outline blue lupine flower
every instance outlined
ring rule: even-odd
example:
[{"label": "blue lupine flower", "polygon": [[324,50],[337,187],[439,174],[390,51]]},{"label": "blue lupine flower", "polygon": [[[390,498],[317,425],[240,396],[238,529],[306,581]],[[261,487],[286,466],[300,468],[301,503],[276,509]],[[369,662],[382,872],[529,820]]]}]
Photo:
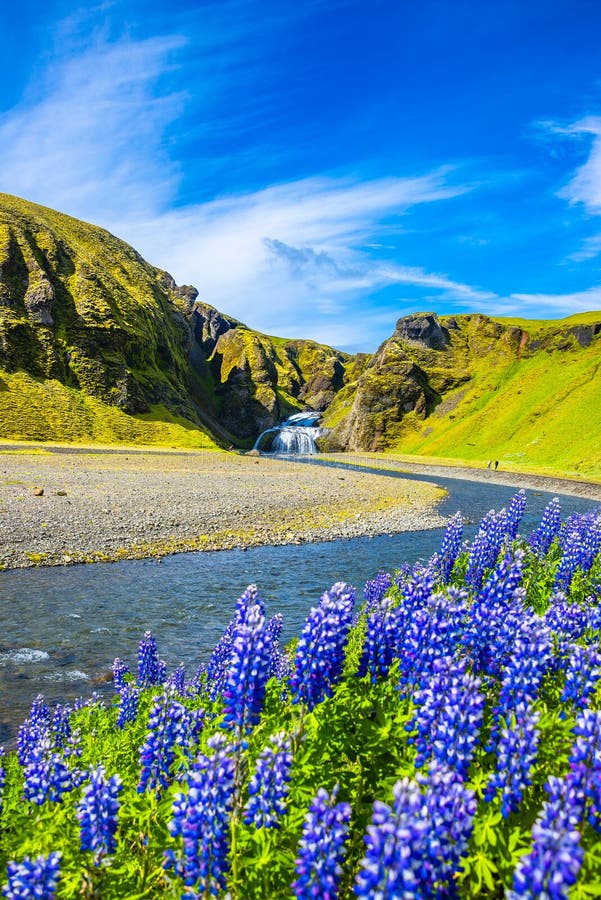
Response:
[{"label": "blue lupine flower", "polygon": [[154,790],[158,793],[171,782],[171,768],[176,758],[176,747],[180,745],[186,752],[190,741],[191,717],[187,708],[166,693],[156,698],[150,712],[147,729],[148,733],[146,740],[140,749],[141,774],[137,792],[141,793],[148,789]]},{"label": "blue lupine flower", "polygon": [[255,771],[249,783],[249,799],[245,808],[245,820],[247,824],[254,824],[254,827],[279,828],[279,818],[286,813],[286,799],[289,791],[290,773],[292,764],[291,741],[283,731],[270,738],[271,747],[267,747],[261,752],[257,761]]},{"label": "blue lupine flower", "polygon": [[507,533],[510,540],[514,540],[517,536],[519,527],[525,511],[526,503],[526,495],[524,490],[520,490],[513,496],[507,511]]},{"label": "blue lupine flower", "polygon": [[414,609],[408,622],[403,622],[401,627],[397,629],[398,636],[394,653],[400,660],[400,682],[402,686],[418,687],[427,685],[437,660],[454,655],[464,638],[467,594],[455,588],[448,588],[445,593],[435,594],[429,597],[421,608]]},{"label": "blue lupine flower", "polygon": [[236,622],[233,620],[228,623],[223,635],[215,647],[212,653],[206,668],[207,686],[209,694],[211,700],[216,700],[223,692],[225,688],[231,656],[234,635],[236,628]]},{"label": "blue lupine flower", "polygon": [[571,749],[569,760],[572,781],[583,791],[589,821],[596,831],[601,832],[601,711],[584,710],[578,717],[573,731],[576,738]]},{"label": "blue lupine flower", "polygon": [[19,728],[17,740],[17,751],[19,762],[22,766],[26,765],[31,757],[33,752],[39,743],[49,738],[51,727],[51,716],[50,711],[42,695],[37,695],[32,704],[30,715]]},{"label": "blue lupine flower", "polygon": [[135,722],[138,713],[140,694],[140,690],[132,684],[125,683],[121,689],[119,695],[119,712],[117,722],[117,728],[122,729],[128,724]]},{"label": "blue lupine flower", "polygon": [[94,854],[94,865],[99,867],[104,857],[115,852],[117,844],[115,835],[118,825],[117,815],[120,806],[118,796],[122,788],[121,778],[116,774],[107,779],[104,767],[101,765],[89,772],[90,785],[86,788],[83,797],[76,810],[76,815],[80,825],[80,848],[82,852],[89,851]]},{"label": "blue lupine flower", "polygon": [[438,564],[442,582],[447,584],[461,547],[464,524],[462,514],[458,512],[451,517],[447,525],[438,557]]},{"label": "blue lupine flower", "polygon": [[555,589],[568,592],[577,569],[581,570],[585,574],[589,572],[596,557],[601,547],[601,518],[594,513],[590,514],[572,516],[565,524],[560,535],[560,543],[562,551],[562,556],[556,574],[554,585]]},{"label": "blue lupine flower", "polygon": [[367,581],[364,587],[365,613],[368,613],[372,607],[377,606],[384,597],[389,588],[392,586],[392,580],[390,575],[384,571],[382,569],[375,578]]},{"label": "blue lupine flower", "polygon": [[497,513],[492,510],[483,518],[479,529],[474,539],[469,553],[468,564],[465,577],[465,583],[475,591],[480,589],[486,570],[494,566],[504,541],[508,538],[508,524],[506,511],[504,509]]},{"label": "blue lupine flower", "polygon": [[354,598],[354,589],[341,582],[333,585],[330,591],[323,593],[318,607],[312,608],[303,628],[297,647],[293,672],[290,679],[290,685],[293,702],[304,702],[310,711],[327,696],[331,696],[334,686],[341,678],[344,659],[344,651],[351,623]]},{"label": "blue lupine flower", "polygon": [[358,898],[404,898],[425,896],[420,890],[422,886],[429,823],[422,794],[417,784],[408,778],[403,778],[394,785],[392,807],[378,800],[374,803],[372,821],[364,838],[366,849],[353,891]]},{"label": "blue lupine flower", "polygon": [[127,682],[125,680],[125,676],[129,673],[129,669],[126,663],[119,658],[115,658],[112,669],[113,673],[113,680],[115,691],[120,692]]},{"label": "blue lupine flower", "polygon": [[494,722],[492,732],[492,741],[496,740],[501,717],[508,723],[513,714],[518,716],[535,702],[538,696],[543,679],[552,662],[552,642],[550,632],[541,618],[531,617],[530,621],[525,621],[520,632],[515,640],[512,657],[503,670],[498,702],[494,710]]},{"label": "blue lupine flower", "polygon": [[455,770],[460,779],[465,780],[478,740],[483,716],[485,699],[480,690],[482,680],[468,673],[465,659],[456,660],[448,657],[435,662],[432,674],[427,685],[416,692],[414,699],[416,709],[412,722],[407,725],[407,730],[417,730],[415,741],[417,752],[415,764],[418,768],[431,759]]},{"label": "blue lupine flower", "polygon": [[7,866],[8,882],[2,889],[3,896],[9,900],[54,900],[56,891],[60,877],[60,862],[62,854],[58,852],[52,852],[47,856],[40,856],[34,859],[27,856],[20,862],[10,861]]},{"label": "blue lupine flower", "polygon": [[180,663],[169,678],[168,683],[180,696],[184,696],[186,691],[186,684],[185,677],[186,673],[184,664]]},{"label": "blue lupine flower", "polygon": [[166,855],[166,866],[172,866],[185,885],[198,891],[197,896],[215,896],[226,889],[226,876],[229,870],[230,814],[233,805],[235,786],[235,746],[226,743],[224,735],[215,735],[206,743],[213,754],[209,757],[201,755],[187,776],[188,792],[175,794],[173,806],[173,819],[167,827],[174,838],[182,837],[182,854],[168,851]]},{"label": "blue lupine flower", "polygon": [[138,675],[137,684],[143,688],[162,684],[165,680],[166,669],[165,664],[159,657],[156,641],[151,632],[147,631],[139,645],[138,656]]},{"label": "blue lupine flower", "polygon": [[587,611],[575,603],[569,603],[563,592],[556,592],[550,597],[549,606],[544,616],[546,624],[558,639],[560,644],[567,642],[576,641],[581,638],[589,625],[590,616]]},{"label": "blue lupine flower", "polygon": [[399,608],[394,606],[392,599],[387,598],[371,605],[367,621],[366,634],[361,658],[357,674],[360,678],[370,673],[372,683],[376,682],[378,677],[386,676],[395,657],[398,635],[399,620],[401,616]]},{"label": "blue lupine flower", "polygon": [[524,614],[524,592],[520,585],[522,579],[524,562],[524,552],[517,549],[513,555],[504,556],[490,574],[484,586],[477,595],[468,612],[468,621],[465,628],[464,643],[472,659],[475,671],[496,675],[504,663],[509,658],[515,636]]},{"label": "blue lupine flower", "polygon": [[73,709],[68,705],[63,705],[57,704],[52,714],[52,723],[51,728],[54,744],[58,749],[66,748],[70,743],[72,736],[72,731],[70,718]]},{"label": "blue lupine flower", "polygon": [[546,786],[550,798],[544,805],[532,829],[533,844],[531,852],[522,856],[515,870],[513,890],[508,892],[508,900],[536,900],[543,897],[548,897],[554,900],[568,900],[569,889],[576,882],[584,856],[580,841],[581,836],[578,830],[583,810],[583,791],[569,774],[564,780],[551,775]]},{"label": "blue lupine flower", "polygon": [[594,648],[573,645],[566,673],[566,679],[561,698],[563,702],[571,702],[575,708],[584,709],[587,705],[590,697],[594,693],[601,678],[601,656]]},{"label": "blue lupine flower", "polygon": [[24,795],[26,799],[37,805],[41,805],[48,800],[60,802],[64,794],[72,790],[74,786],[72,773],[61,754],[55,752],[52,742],[47,738],[40,741],[31,752],[24,768]]},{"label": "blue lupine flower", "polygon": [[513,715],[508,725],[502,729],[497,748],[497,768],[490,781],[485,794],[485,801],[490,801],[500,790],[501,802],[501,811],[504,819],[517,810],[522,799],[523,792],[531,783],[530,774],[532,766],[537,757],[540,733],[537,726],[541,715],[530,707],[526,707],[525,711],[517,716]]},{"label": "blue lupine flower", "polygon": [[561,510],[558,498],[553,498],[545,509],[541,522],[537,529],[530,535],[529,542],[534,551],[541,557],[546,555],[553,541],[558,534],[561,522]]},{"label": "blue lupine flower", "polygon": [[[427,871],[430,884],[437,884],[436,896],[446,897],[455,895],[454,879],[461,869],[461,859],[467,854],[469,841],[472,833],[477,804],[474,792],[466,787],[455,771],[436,763],[431,765],[427,775],[418,775],[417,780],[426,788],[424,800],[428,824],[426,835],[427,857]],[[424,884],[424,896],[428,887]]]},{"label": "blue lupine flower", "polygon": [[259,596],[256,584],[250,584],[236,602],[235,615],[234,620],[237,625],[246,621],[248,614],[252,607],[259,605],[261,615],[265,615],[264,601]]},{"label": "blue lupine flower", "polygon": [[305,818],[295,866],[296,879],[291,886],[294,895],[302,900],[312,900],[316,898],[323,900],[336,900],[345,852],[351,809],[348,803],[335,803],[337,788],[333,789],[331,797],[325,789],[320,788],[312,802]]},{"label": "blue lupine flower", "polygon": [[269,678],[274,677],[279,680],[283,680],[288,678],[290,674],[290,663],[288,657],[281,647],[280,642],[280,638],[283,626],[283,616],[280,614],[276,614],[267,622],[267,632],[270,650],[269,671]]},{"label": "blue lupine flower", "polygon": [[231,656],[226,685],[223,693],[224,701],[224,718],[227,725],[237,729],[241,732],[248,731],[257,724],[262,710],[266,687],[270,672],[271,654],[270,638],[264,616],[259,605],[248,608],[245,620],[237,624],[233,640]]}]

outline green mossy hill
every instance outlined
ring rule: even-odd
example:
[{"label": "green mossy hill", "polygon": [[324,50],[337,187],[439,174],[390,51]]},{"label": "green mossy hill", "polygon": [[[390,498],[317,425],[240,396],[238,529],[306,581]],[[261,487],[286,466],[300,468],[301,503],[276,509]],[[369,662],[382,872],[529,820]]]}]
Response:
[{"label": "green mossy hill", "polygon": [[346,355],[310,341],[288,341],[261,335],[198,300],[198,290],[189,286],[178,287],[171,276],[147,263],[135,250],[106,231],[55,211],[0,193],[0,413],[0,438],[32,440],[93,440],[126,441],[138,435],[141,442],[207,445],[212,442],[248,444],[262,431],[293,410],[309,407],[323,410],[343,383]]},{"label": "green mossy hill", "polygon": [[231,318],[225,316],[209,305],[197,302],[194,306],[195,333],[197,341],[208,361],[203,367],[205,380],[210,380],[213,394],[213,415],[218,417],[223,426],[242,440],[253,441],[260,432],[272,426],[292,413],[308,407],[320,411],[324,410],[343,386],[347,378],[346,368],[351,364],[352,356],[309,340],[290,340],[262,334]]},{"label": "green mossy hill", "polygon": [[358,377],[339,392],[325,413],[324,424],[333,428],[325,446],[356,450],[384,450],[477,461],[493,458],[526,466],[553,466],[583,474],[601,471],[601,420],[597,412],[601,405],[601,311],[548,322],[494,319],[479,314],[442,318],[428,312],[400,319],[392,336],[378,350]]}]

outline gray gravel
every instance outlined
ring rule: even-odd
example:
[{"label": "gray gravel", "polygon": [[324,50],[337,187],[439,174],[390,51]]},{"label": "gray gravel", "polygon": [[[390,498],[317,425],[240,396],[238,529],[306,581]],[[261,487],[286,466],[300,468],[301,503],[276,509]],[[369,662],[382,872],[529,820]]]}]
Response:
[{"label": "gray gravel", "polygon": [[36,453],[4,448],[0,453],[0,565],[5,568],[156,556],[171,552],[325,540],[433,528],[444,524],[435,507],[444,494],[432,484],[397,480],[366,472],[356,473],[233,454],[161,451],[88,450],[71,447]]}]

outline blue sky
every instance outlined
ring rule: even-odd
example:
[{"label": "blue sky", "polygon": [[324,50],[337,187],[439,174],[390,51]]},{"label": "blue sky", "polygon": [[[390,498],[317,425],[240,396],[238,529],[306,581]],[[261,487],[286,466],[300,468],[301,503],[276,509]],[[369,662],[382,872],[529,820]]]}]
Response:
[{"label": "blue sky", "polygon": [[120,0],[87,7],[56,0],[23,0],[4,9],[0,59],[0,189],[101,225],[133,244],[149,261],[170,271],[179,283],[195,283],[202,299],[267,333],[315,338],[348,350],[372,350],[392,332],[396,318],[416,310],[552,318],[601,307],[601,4],[596,0],[484,0],[395,0],[304,0],[300,3],[245,0],[147,2]]}]

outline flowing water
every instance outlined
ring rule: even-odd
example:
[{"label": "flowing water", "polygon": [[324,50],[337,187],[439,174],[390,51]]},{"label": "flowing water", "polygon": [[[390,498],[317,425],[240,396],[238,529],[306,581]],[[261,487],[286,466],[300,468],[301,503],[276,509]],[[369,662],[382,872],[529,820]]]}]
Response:
[{"label": "flowing water", "polygon": [[[296,546],[261,547],[244,550],[178,554],[160,561],[146,560],[0,572],[0,743],[10,741],[37,693],[43,693],[49,701],[67,701],[96,690],[109,692],[105,680],[116,655],[135,667],[137,645],[145,630],[152,630],[170,670],[182,660],[192,674],[197,664],[206,660],[232,614],[235,601],[249,583],[258,583],[269,615],[279,612],[284,615],[284,640],[298,634],[309,609],[332,583],[341,579],[356,584],[360,598],[365,581],[382,569],[392,572],[403,563],[427,558],[440,547],[442,529]],[[439,509],[444,516],[460,510],[475,523],[490,509],[505,507],[516,490],[510,487],[419,475],[420,480],[436,482],[449,492]],[[528,505],[521,532],[526,535],[535,527],[552,494],[528,490]],[[563,516],[593,508],[594,502],[564,495],[561,499]],[[466,527],[465,537],[474,536],[475,524]],[[399,473],[381,472],[392,477],[417,478]]]},{"label": "flowing water", "polygon": [[[253,449],[258,450],[268,450],[273,453],[286,456],[301,456],[315,454],[317,450],[315,440],[323,431],[316,424],[321,417],[321,413],[307,412],[301,412],[291,416],[279,425],[266,430],[259,435]],[[264,438],[270,434],[274,434],[270,444]]]}]

